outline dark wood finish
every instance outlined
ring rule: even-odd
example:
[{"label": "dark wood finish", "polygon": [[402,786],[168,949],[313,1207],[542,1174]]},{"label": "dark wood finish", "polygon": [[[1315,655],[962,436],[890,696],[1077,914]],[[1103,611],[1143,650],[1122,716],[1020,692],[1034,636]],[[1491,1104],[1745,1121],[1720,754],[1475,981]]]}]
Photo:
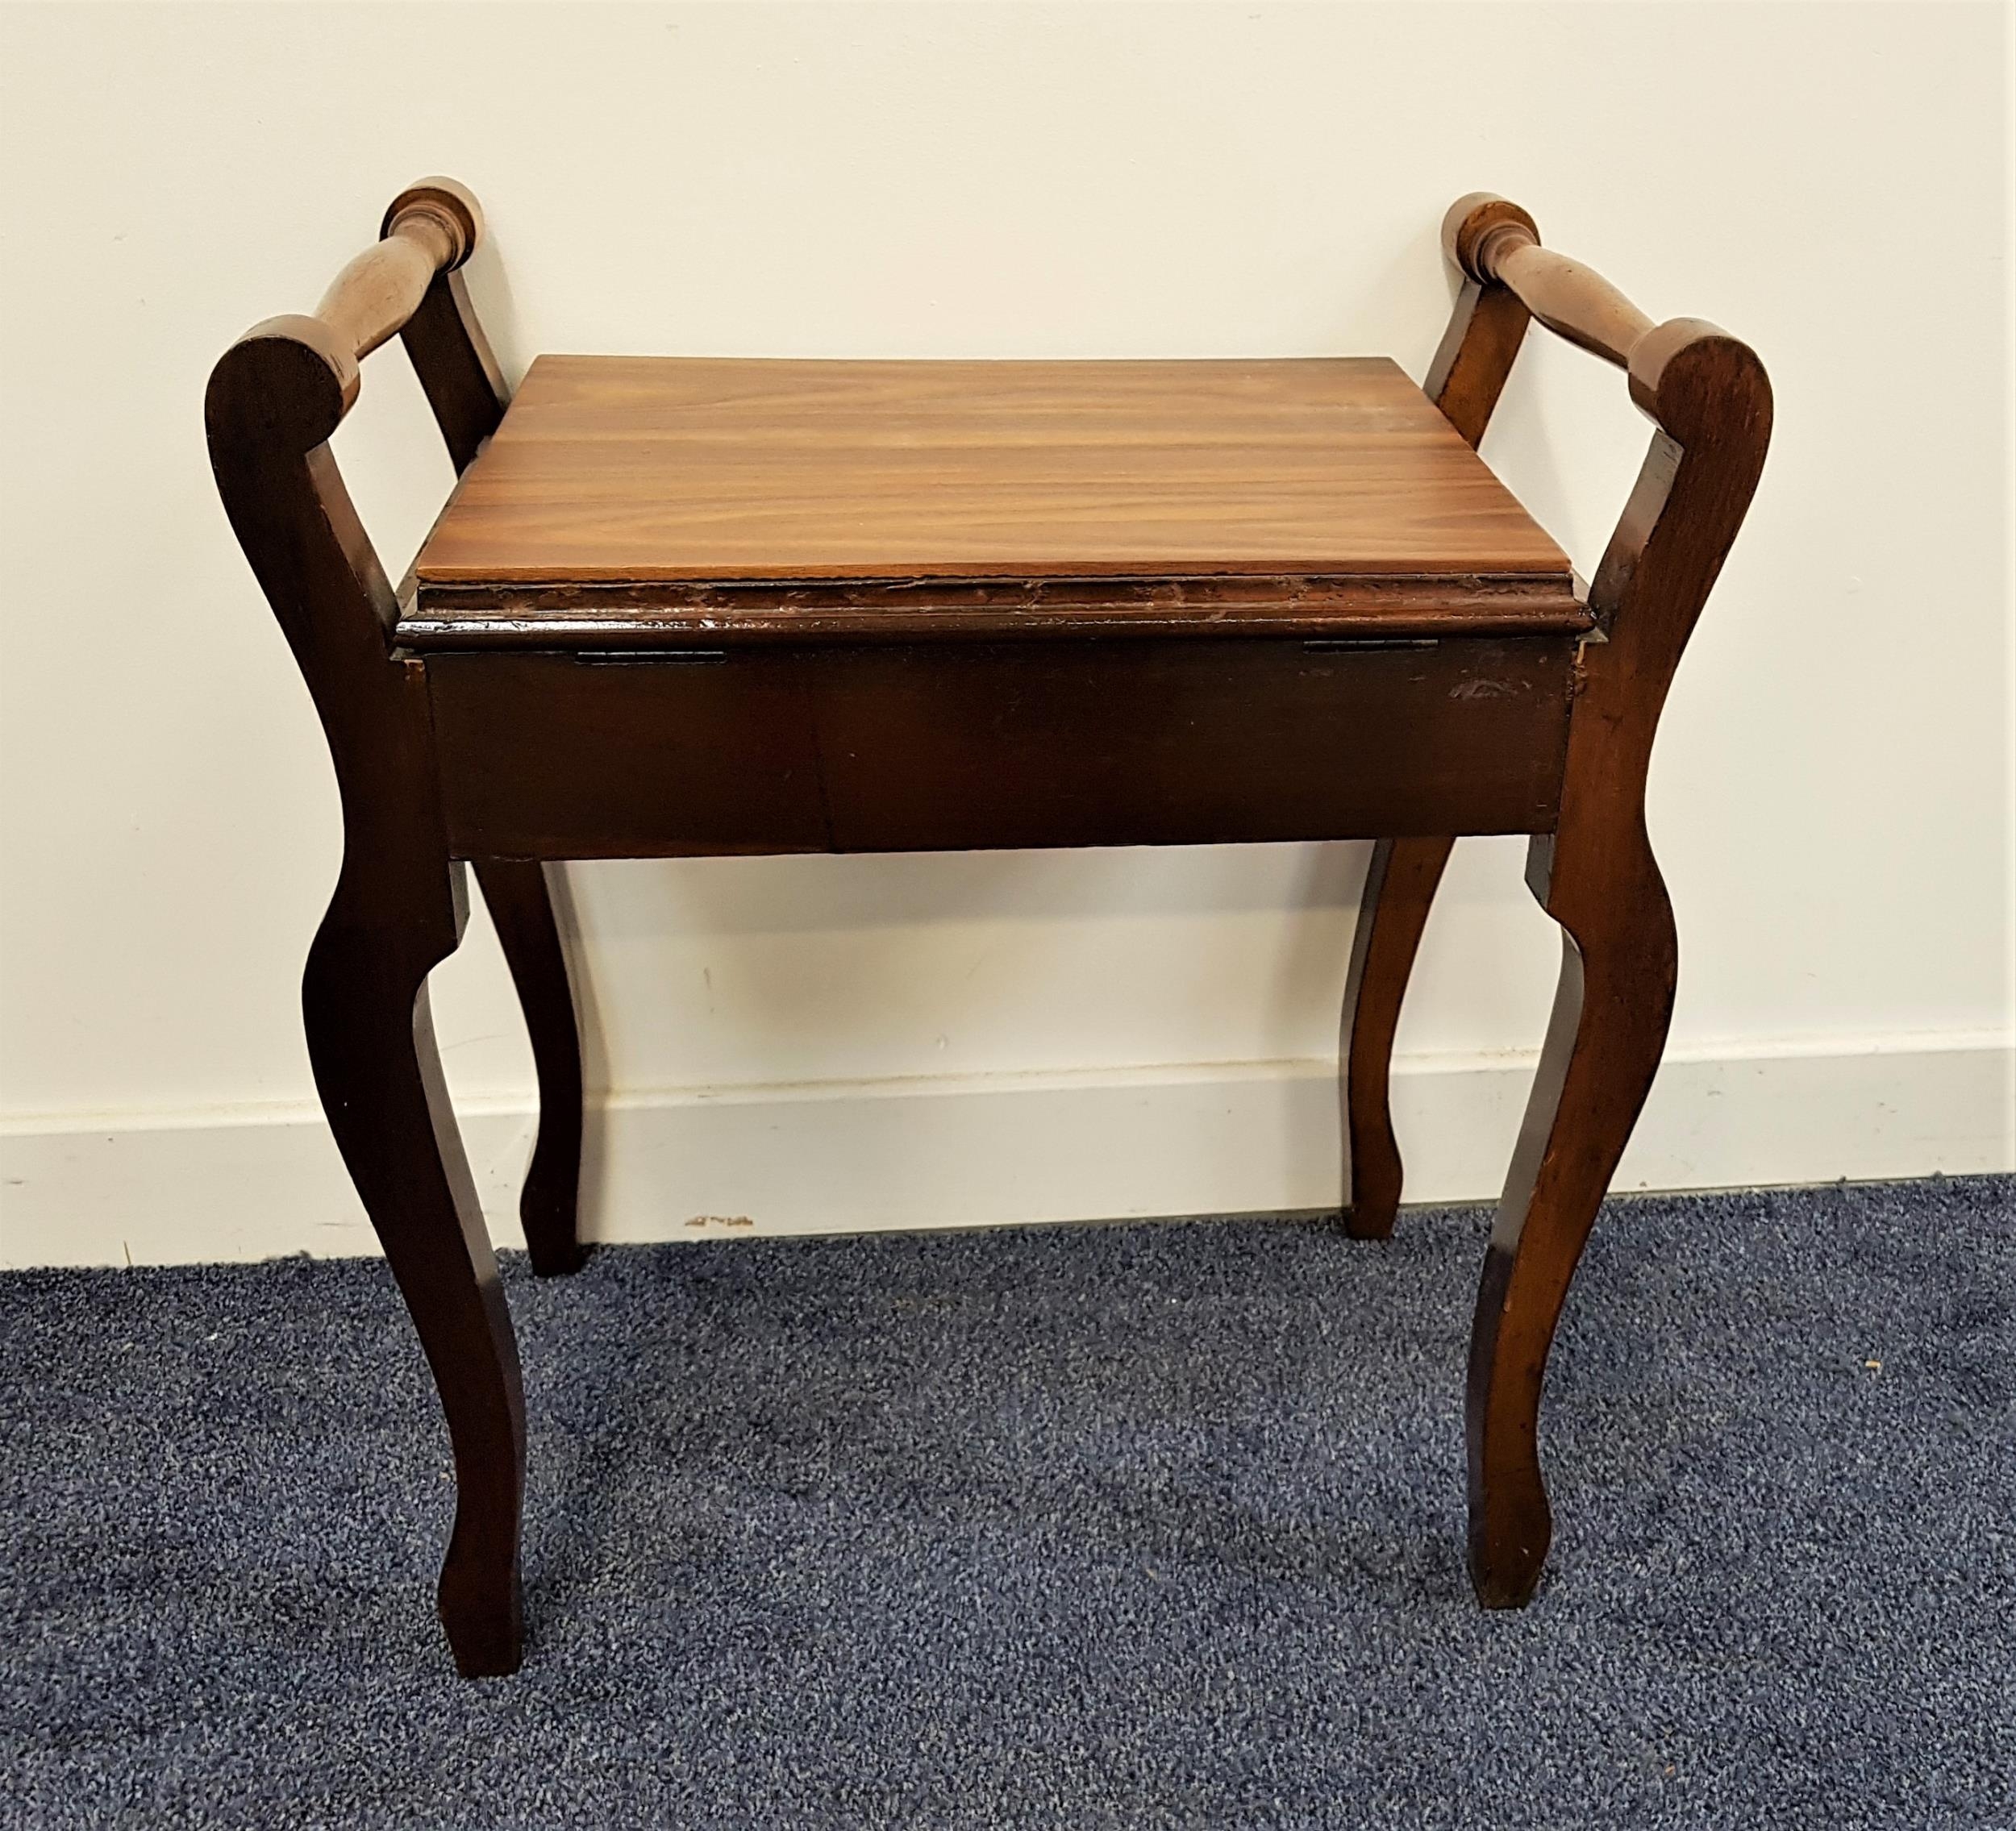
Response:
[{"label": "dark wood finish", "polygon": [[427,664],[454,849],[460,856],[550,859],[806,852],[830,850],[816,737],[804,695],[802,659],[788,653],[739,657],[732,668],[719,652],[681,660],[586,659],[559,655],[457,655],[434,657]]},{"label": "dark wood finish", "polygon": [[1445,216],[1442,235],[1446,257],[1464,275],[1461,291],[1424,385],[1424,391],[1469,447],[1478,447],[1520,348],[1532,315],[1518,294],[1492,278],[1465,271],[1460,252],[1489,228],[1516,224],[1537,237],[1537,230],[1527,213],[1502,199],[1478,196],[1460,199]]},{"label": "dark wood finish", "polygon": [[456,1513],[438,1589],[438,1608],[460,1670],[472,1677],[514,1671],[521,1657],[522,1614],[519,1558],[526,1450],[520,1364],[495,1263],[443,1080],[427,1001],[426,974],[460,940],[461,899],[452,938],[429,938],[428,926],[438,911],[408,903],[416,884],[369,861],[347,847],[344,877],[311,949],[303,982],[303,1017],[319,1093],[343,1156],[410,1310],[448,1422],[456,1477]]},{"label": "dark wood finish", "polygon": [[[494,859],[477,866],[477,875],[525,1017],[537,1073],[540,1110],[535,1148],[521,1192],[520,1211],[532,1266],[541,1276],[569,1274],[584,1262],[577,1229],[584,1096],[579,1026],[567,963],[544,872],[538,864]],[[445,266],[436,272],[400,333],[458,473],[465,472],[501,422],[510,398],[498,364],[469,301],[460,271]],[[481,218],[473,197],[453,186],[472,249],[481,233]],[[387,210],[382,233],[392,235],[415,194],[410,190]]]},{"label": "dark wood finish", "polygon": [[494,352],[474,312],[460,269],[444,267],[435,273],[399,334],[435,417],[458,476],[466,472],[502,421],[510,397]]},{"label": "dark wood finish", "polygon": [[1431,826],[1455,815],[1477,830],[1541,830],[1552,825],[1554,743],[1565,738],[1573,649],[1567,641],[1472,639],[1417,648],[1318,648],[1281,642],[1089,643],[866,651],[827,680],[816,701],[835,841],[845,851],[966,850],[992,846],[1178,844],[1354,836]]},{"label": "dark wood finish", "polygon": [[1391,1236],[1402,1190],[1402,1164],[1389,1108],[1390,1065],[1402,1001],[1433,899],[1455,842],[1452,838],[1404,837],[1380,840],[1374,847],[1361,897],[1346,985],[1342,1034],[1342,1107],[1346,1152],[1343,1226],[1354,1238],[1377,1239]]},{"label": "dark wood finish", "polygon": [[304,1020],[318,1090],[337,1142],[412,1314],[447,1417],[456,1469],[457,1508],[439,1589],[439,1609],[460,1670],[473,1675],[514,1671],[521,1654],[519,1549],[525,1446],[519,1362],[493,1256],[445,1094],[425,993],[427,972],[459,944],[467,910],[461,868],[447,854],[423,668],[393,653],[394,594],[355,514],[327,443],[357,396],[359,347],[389,333],[379,291],[397,282],[399,305],[410,310],[424,293],[403,254],[383,269],[348,269],[331,321],[300,317],[267,320],[232,345],[212,372],[205,406],[210,456],[227,515],[298,662],[327,734],[342,795],[345,851],[336,890],[310,951],[303,987]]},{"label": "dark wood finish", "polygon": [[621,653],[816,643],[1002,642],[1101,636],[1174,638],[1265,636],[1373,643],[1468,635],[1582,634],[1594,626],[1585,604],[1570,597],[1543,600],[1516,581],[1466,580],[1459,598],[1433,580],[1364,578],[1287,589],[1229,578],[1185,578],[1163,583],[1081,580],[958,582],[868,580],[834,586],[727,581],[648,587],[585,584],[548,608],[532,607],[510,590],[424,589],[399,623],[399,642],[417,653],[517,651]]},{"label": "dark wood finish", "polygon": [[[1403,1169],[1389,1111],[1390,1066],[1400,1013],[1422,934],[1454,843],[1447,832],[1477,830],[1450,822],[1438,837],[1396,838],[1375,847],[1361,894],[1342,1019],[1340,1101],[1346,1146],[1342,1225],[1354,1238],[1389,1238],[1403,1189]],[[1478,447],[1526,334],[1531,315],[1520,298],[1501,284],[1468,275],[1423,387],[1426,393],[1468,447]],[[1507,201],[1480,194],[1460,199],[1445,216],[1442,234],[1446,256],[1461,270],[1461,250],[1488,229],[1513,223],[1538,236],[1531,216]]]},{"label": "dark wood finish", "polygon": [[1538,1415],[1546,1363],[1561,1306],[1588,1234],[1660,1063],[1674,995],[1678,955],[1672,909],[1645,829],[1643,789],[1659,714],[1682,651],[1747,510],[1769,442],[1772,399],[1763,366],[1747,347],[1699,320],[1672,320],[1638,339],[1631,353],[1631,393],[1659,428],[1591,593],[1606,640],[1588,646],[1571,734],[1557,832],[1532,842],[1527,880],[1564,931],[1564,967],[1543,1056],[1490,1242],[1478,1300],[1468,1384],[1471,1570],[1479,1598],[1489,1606],[1519,1606],[1532,1595],[1551,1540],[1552,1518],[1536,1451]]},{"label": "dark wood finish", "polygon": [[[1537,1576],[1550,1525],[1534,1443],[1545,1357],[1574,1263],[1657,1063],[1673,988],[1673,926],[1643,826],[1644,772],[1665,686],[1753,489],[1769,428],[1768,385],[1745,347],[1691,320],[1652,327],[1594,276],[1540,249],[1530,217],[1499,199],[1464,199],[1445,229],[1465,285],[1424,398],[1385,362],[1027,364],[548,361],[511,406],[457,271],[481,235],[473,198],[437,179],[395,199],[378,245],[344,271],[314,317],[269,320],[225,352],[206,402],[212,461],[227,513],[303,672],[327,736],[344,801],[345,857],[303,984],[317,1087],[433,1368],[456,1455],[458,1505],[439,1590],[442,1619],[464,1672],[508,1672],[519,1660],[523,1413],[514,1341],[439,1072],[425,981],[464,931],[464,859],[474,861],[525,1009],[539,1071],[542,1121],[523,1206],[535,1265],[574,1265],[581,1109],[580,1036],[544,863],[574,856],[1377,838],[1345,1018],[1355,1230],[1386,1231],[1401,1190],[1385,1088],[1402,993],[1452,835],[1500,830],[1534,834],[1530,879],[1568,942],[1556,1018],[1484,1273],[1468,1385],[1473,1579],[1487,1604],[1523,1600]],[[1588,604],[1560,556],[1474,455],[1530,316],[1628,367],[1632,395],[1660,429]],[[403,617],[349,503],[327,442],[357,395],[360,356],[402,335],[464,481],[420,559]]]},{"label": "dark wood finish", "polygon": [[1264,641],[870,645],[700,652],[680,661],[494,655],[438,655],[428,664],[452,852],[472,858],[651,856],[744,851],[889,851],[1355,837],[1441,825],[1474,832],[1534,832],[1552,826],[1572,681],[1573,645],[1560,638],[1352,650]]},{"label": "dark wood finish", "polygon": [[539,1095],[539,1118],[535,1146],[521,1191],[520,1213],[531,1263],[540,1276],[563,1275],[578,1270],[585,1258],[577,1234],[584,1117],[584,1094],[581,1036],[567,959],[543,867],[539,863],[493,859],[477,863],[477,876],[521,1003],[534,1055]]}]

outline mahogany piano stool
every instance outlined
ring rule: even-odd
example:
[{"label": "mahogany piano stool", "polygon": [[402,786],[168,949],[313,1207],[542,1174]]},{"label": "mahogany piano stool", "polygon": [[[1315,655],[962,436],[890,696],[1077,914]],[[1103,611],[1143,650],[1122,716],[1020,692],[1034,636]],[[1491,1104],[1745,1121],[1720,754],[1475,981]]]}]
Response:
[{"label": "mahogany piano stool", "polygon": [[[1462,289],[1424,389],[1385,358],[1161,361],[790,361],[543,356],[510,399],[459,272],[482,233],[474,198],[437,178],[406,189],[312,315],[265,321],[224,353],[206,393],[208,443],[226,510],[313,694],[339,780],[346,839],[337,889],[307,956],[302,1005],[319,1097],[431,1363],[452,1441],[458,1502],[439,1591],[439,1616],[464,1674],[508,1674],[520,1663],[524,1416],[515,1340],[437,1063],[425,982],[462,935],[472,863],[521,998],[536,1060],[541,1113],[522,1210],[536,1271],[575,1270],[582,1088],[576,1009],[544,872],[564,859],[1360,839],[1376,842],[1349,967],[1342,1042],[1347,1234],[1376,1240],[1393,1227],[1402,1172],[1386,1105],[1390,1048],[1416,945],[1456,835],[1528,834],[1527,884],[1564,931],[1563,967],[1544,1050],[1482,1271],[1467,1384],[1470,1571],[1484,1605],[1520,1606],[1533,1593],[1552,1535],[1535,1428],[1548,1347],[1577,1259],[1659,1064],[1675,991],[1677,932],[1643,821],[1647,764],[1668,683],[1754,493],[1772,422],[1768,381],[1752,351],[1705,321],[1652,323],[1591,270],[1543,248],[1525,210],[1483,194],[1459,201],[1443,230]],[[1591,587],[1475,453],[1531,318],[1627,371],[1631,398],[1655,424],[1648,456]],[[327,442],[357,396],[361,357],[401,335],[461,477],[403,589],[389,585],[348,497]]]}]

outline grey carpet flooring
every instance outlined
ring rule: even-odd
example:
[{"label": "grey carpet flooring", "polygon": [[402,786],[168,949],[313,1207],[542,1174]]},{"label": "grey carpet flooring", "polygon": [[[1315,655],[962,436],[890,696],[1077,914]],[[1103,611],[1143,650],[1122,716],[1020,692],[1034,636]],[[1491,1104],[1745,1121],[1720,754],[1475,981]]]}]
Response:
[{"label": "grey carpet flooring", "polygon": [[1597,1230],[1558,1343],[1543,1431],[1558,1521],[1549,1578],[1523,1613],[1478,1613],[1464,1581],[1460,1385],[1485,1213],[1410,1211],[1389,1245],[1356,1245],[1308,1222],[1239,1221],[606,1250],[576,1279],[544,1284],[508,1263],[531,1409],[527,1666],[512,1680],[456,1680],[430,1613],[451,1497],[445,1442],[418,1352],[382,1266],[363,1262],[7,1275],[0,1289],[0,1814],[11,1825],[841,1826],[2008,1826],[2016,1823],[2016,1183],[1982,1180],[1613,1202]]}]

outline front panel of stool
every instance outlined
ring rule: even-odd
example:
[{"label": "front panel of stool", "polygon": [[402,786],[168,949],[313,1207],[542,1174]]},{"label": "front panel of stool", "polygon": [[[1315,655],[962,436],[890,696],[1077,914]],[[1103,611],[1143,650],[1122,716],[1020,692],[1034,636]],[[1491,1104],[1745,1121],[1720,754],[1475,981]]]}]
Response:
[{"label": "front panel of stool", "polygon": [[1556,817],[1575,664],[1572,638],[1450,639],[1374,645],[1268,639],[873,645],[583,655],[440,654],[427,660],[452,849],[460,856],[568,858],[1172,844],[1551,830]]}]

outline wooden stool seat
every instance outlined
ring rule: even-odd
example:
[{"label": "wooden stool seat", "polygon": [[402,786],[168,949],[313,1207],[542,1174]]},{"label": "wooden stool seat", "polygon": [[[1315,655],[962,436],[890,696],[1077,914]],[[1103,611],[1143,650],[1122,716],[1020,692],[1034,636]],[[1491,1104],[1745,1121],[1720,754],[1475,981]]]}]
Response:
[{"label": "wooden stool seat", "polygon": [[1387,359],[1127,362],[833,362],[547,356],[538,359],[423,548],[398,635],[411,649],[659,647],[776,639],[1133,634],[1404,637],[1571,631],[1591,625],[1564,556],[1410,380]]},{"label": "wooden stool seat", "polygon": [[[577,1268],[583,1082],[575,1000],[547,873],[569,859],[1358,839],[1374,841],[1347,975],[1342,1030],[1343,1232],[1375,1240],[1393,1230],[1402,1184],[1386,1088],[1400,1004],[1439,880],[1457,835],[1529,834],[1527,882],[1563,931],[1563,971],[1532,1097],[1485,1260],[1470,1350],[1467,1404],[1471,1577],[1485,1605],[1519,1606],[1534,1593],[1552,1537],[1536,1429],[1547,1351],[1577,1261],[1660,1060],[1678,966],[1672,912],[1644,826],[1645,776],[1665,690],[1756,485],[1772,423],[1769,385],[1753,352],[1699,320],[1654,323],[1592,272],[1544,248],[1524,210],[1488,195],[1460,199],[1443,227],[1460,293],[1423,387],[1383,358],[1180,362],[827,362],[544,357],[510,399],[460,273],[482,230],[469,193],[435,178],[394,200],[377,244],[343,270],[314,314],[255,326],[216,364],[206,404],[211,460],[227,514],[314,697],[343,793],[344,863],[303,976],[307,1042],[326,1115],[411,1312],[446,1414],[456,1465],[456,1515],[438,1592],[440,1617],[465,1674],[510,1672],[519,1662],[525,1412],[514,1337],[444,1084],[427,1005],[427,976],[460,941],[473,866],[523,1005],[539,1075],[540,1126],[520,1206],[535,1270]],[[1589,589],[1475,452],[1531,320],[1621,367],[1655,431],[1636,487]],[[344,490],[328,441],[357,397],[362,358],[397,335],[411,356],[461,481],[401,590],[389,585]]]}]

